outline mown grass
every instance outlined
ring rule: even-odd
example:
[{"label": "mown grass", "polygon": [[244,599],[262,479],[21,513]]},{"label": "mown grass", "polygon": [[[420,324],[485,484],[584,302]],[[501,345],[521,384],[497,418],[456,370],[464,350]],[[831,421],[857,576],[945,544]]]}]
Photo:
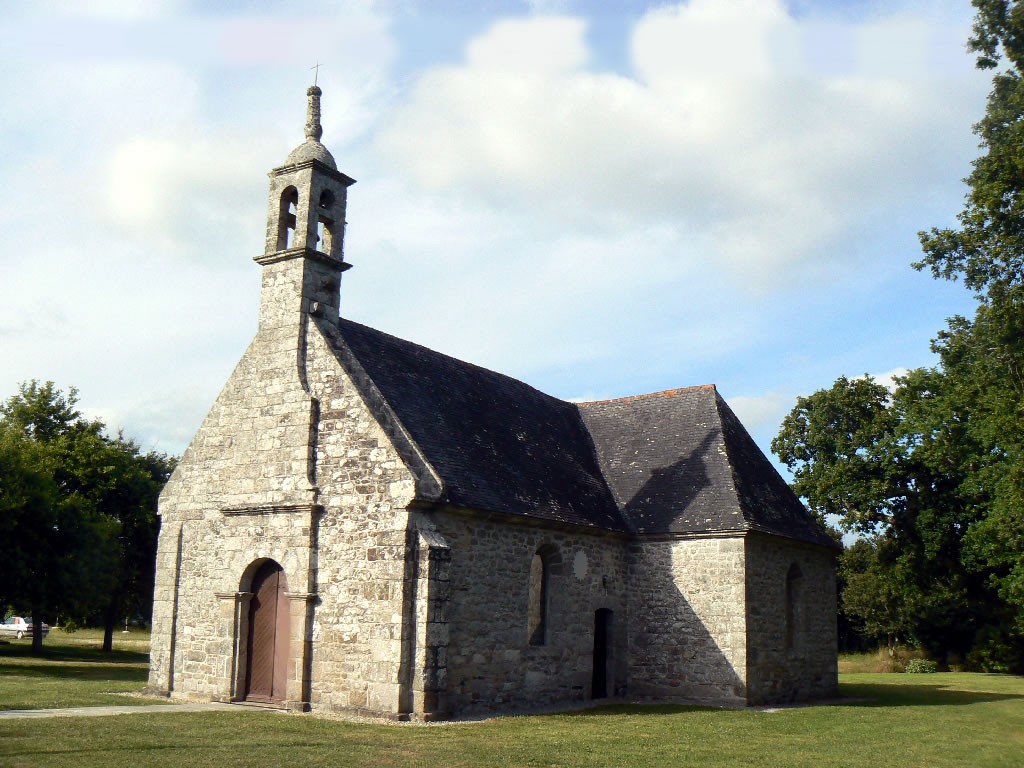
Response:
[{"label": "mown grass", "polygon": [[141,631],[115,637],[114,648],[110,653],[101,652],[102,631],[90,630],[68,633],[55,629],[45,638],[41,657],[31,655],[31,638],[0,644],[0,710],[55,708],[87,706],[161,703],[157,700],[136,698],[124,695],[140,692],[146,682],[148,666],[149,634]]},{"label": "mown grass", "polygon": [[[185,766],[193,768],[289,764],[308,766],[384,766],[519,767],[592,766],[596,768],[688,766],[865,766],[1024,766],[1024,677],[943,672],[929,675],[852,673],[842,675],[842,701],[828,705],[779,709],[775,711],[725,710],[698,707],[617,705],[571,713],[508,718],[431,726],[365,724],[242,709],[236,712],[133,714],[106,717],[0,720],[0,766],[96,767]],[[145,669],[134,671],[138,662],[78,661],[56,658],[39,662],[70,689],[86,689],[101,677],[68,676],[64,664],[118,670],[122,677],[102,681],[104,690],[142,685]],[[0,673],[0,699],[9,682],[5,670]],[[12,661],[0,651],[1,663]]]}]

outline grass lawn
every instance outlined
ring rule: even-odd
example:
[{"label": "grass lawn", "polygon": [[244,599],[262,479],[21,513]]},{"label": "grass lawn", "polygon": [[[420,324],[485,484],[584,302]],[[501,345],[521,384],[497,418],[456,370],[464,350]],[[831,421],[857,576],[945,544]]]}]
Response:
[{"label": "grass lawn", "polygon": [[[926,675],[850,673],[842,675],[842,693],[850,699],[838,704],[764,712],[685,707],[611,706],[569,714],[498,718],[489,721],[428,726],[355,724],[306,716],[247,710],[235,712],[136,714],[94,718],[0,720],[0,767],[181,766],[192,768],[266,765],[337,766],[452,766],[533,766],[656,767],[675,766],[866,766],[1024,766],[1024,677],[944,672]],[[51,676],[85,697],[142,686],[145,664],[125,651],[119,660],[68,660],[67,646],[53,645],[54,659],[35,663],[34,680],[42,685]],[[0,645],[0,702],[16,701],[8,692],[10,670],[29,660]],[[22,688],[22,695],[36,702],[42,698]],[[66,664],[80,671],[68,675]],[[95,664],[95,675],[83,674]]]},{"label": "grass lawn", "polygon": [[71,634],[54,628],[44,640],[44,655],[40,657],[31,656],[31,638],[0,644],[0,710],[73,707],[78,706],[145,704],[160,703],[154,700],[128,697],[123,694],[141,691],[147,680],[149,640],[148,632],[115,633],[113,650],[109,653],[102,653],[102,630],[82,630]]}]

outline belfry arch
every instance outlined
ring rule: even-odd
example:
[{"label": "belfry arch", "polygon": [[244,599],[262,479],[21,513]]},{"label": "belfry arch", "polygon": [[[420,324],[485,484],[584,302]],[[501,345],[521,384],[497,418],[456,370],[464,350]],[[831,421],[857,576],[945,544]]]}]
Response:
[{"label": "belfry arch", "polygon": [[298,191],[295,186],[288,186],[281,193],[278,221],[277,250],[289,249],[295,245],[295,232],[297,224],[297,209],[299,197]]}]

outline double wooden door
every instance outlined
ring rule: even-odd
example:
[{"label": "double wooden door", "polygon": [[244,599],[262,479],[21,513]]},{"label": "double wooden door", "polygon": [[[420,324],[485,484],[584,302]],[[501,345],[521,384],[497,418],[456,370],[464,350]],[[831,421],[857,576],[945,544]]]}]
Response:
[{"label": "double wooden door", "polygon": [[261,566],[254,576],[251,589],[247,651],[245,700],[267,703],[279,703],[285,700],[290,626],[285,576],[280,565],[269,560]]}]

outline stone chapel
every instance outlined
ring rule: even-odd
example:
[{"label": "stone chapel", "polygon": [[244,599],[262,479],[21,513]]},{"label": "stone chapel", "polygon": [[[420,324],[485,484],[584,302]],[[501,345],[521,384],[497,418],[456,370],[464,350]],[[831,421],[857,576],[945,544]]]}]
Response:
[{"label": "stone chapel", "polygon": [[177,698],[265,703],[295,710],[347,710],[402,719],[430,720],[610,698],[740,705],[788,702],[835,695],[837,684],[835,542],[804,508],[712,385],[586,403],[564,402],[513,379],[343,318],[339,313],[347,191],[353,183],[320,141],[320,88],[309,88],[305,140],[271,173],[265,251],[254,259],[263,271],[258,330],[161,495],[149,690]]}]

